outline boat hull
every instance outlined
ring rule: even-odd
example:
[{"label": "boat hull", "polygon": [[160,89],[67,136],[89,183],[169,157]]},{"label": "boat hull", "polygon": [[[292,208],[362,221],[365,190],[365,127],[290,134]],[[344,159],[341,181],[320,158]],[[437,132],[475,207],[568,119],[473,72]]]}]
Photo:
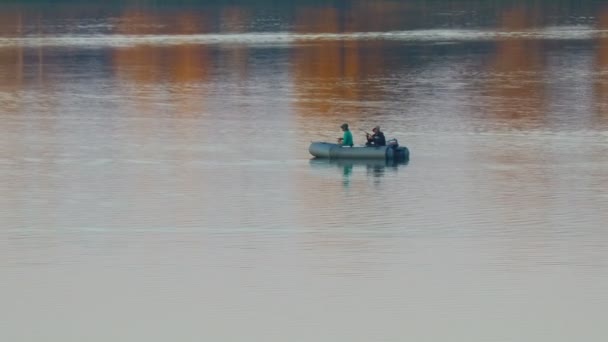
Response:
[{"label": "boat hull", "polygon": [[318,158],[341,159],[364,159],[377,160],[400,161],[404,162],[409,160],[409,151],[407,147],[401,146],[396,148],[387,146],[377,147],[367,147],[359,146],[353,147],[343,146],[336,144],[324,142],[312,142],[309,148],[310,154]]}]

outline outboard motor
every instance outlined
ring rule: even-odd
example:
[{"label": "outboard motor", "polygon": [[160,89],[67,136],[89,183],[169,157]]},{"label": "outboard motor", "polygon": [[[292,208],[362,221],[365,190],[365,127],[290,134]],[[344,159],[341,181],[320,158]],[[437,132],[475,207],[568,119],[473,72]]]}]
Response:
[{"label": "outboard motor", "polygon": [[399,147],[399,143],[398,143],[397,139],[393,138],[387,141],[387,158],[394,161],[399,162],[407,162],[409,159],[409,150],[405,147]]}]

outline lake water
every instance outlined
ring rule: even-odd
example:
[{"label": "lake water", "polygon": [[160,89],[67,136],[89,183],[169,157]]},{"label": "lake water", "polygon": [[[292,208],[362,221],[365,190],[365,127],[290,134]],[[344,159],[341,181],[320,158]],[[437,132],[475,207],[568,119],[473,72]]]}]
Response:
[{"label": "lake water", "polygon": [[[498,341],[605,341],[608,336],[608,101],[608,5],[588,1],[522,2],[444,1],[378,1],[214,2],[183,1],[181,7],[162,1],[87,6],[77,2],[10,4],[0,6],[0,341]],[[365,142],[362,131],[377,125],[412,151],[407,165],[312,160],[307,148],[311,141],[336,141],[343,121],[351,125],[357,145]]]}]

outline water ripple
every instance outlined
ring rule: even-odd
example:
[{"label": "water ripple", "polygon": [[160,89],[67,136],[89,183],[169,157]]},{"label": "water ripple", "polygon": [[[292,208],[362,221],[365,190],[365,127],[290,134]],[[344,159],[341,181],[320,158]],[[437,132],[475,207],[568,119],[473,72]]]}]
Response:
[{"label": "water ripple", "polygon": [[91,48],[110,47],[129,47],[143,45],[165,46],[191,44],[204,45],[217,44],[270,45],[293,44],[320,41],[350,41],[383,40],[429,42],[487,41],[514,39],[555,40],[584,40],[608,37],[608,30],[602,30],[594,29],[588,26],[565,26],[563,27],[550,27],[517,31],[445,29],[375,32],[315,33],[298,33],[284,32],[262,33],[257,32],[233,34],[222,33],[158,35],[101,34],[79,35],[35,35],[19,37],[0,38],[0,47],[87,47]]}]

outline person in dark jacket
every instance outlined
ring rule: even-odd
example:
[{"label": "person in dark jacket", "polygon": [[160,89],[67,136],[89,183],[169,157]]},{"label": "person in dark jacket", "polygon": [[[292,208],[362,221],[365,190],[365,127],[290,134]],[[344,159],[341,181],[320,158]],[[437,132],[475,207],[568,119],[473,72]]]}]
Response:
[{"label": "person in dark jacket", "polygon": [[379,126],[375,126],[372,130],[373,134],[366,133],[366,135],[367,141],[366,146],[386,146],[386,140],[383,132],[380,131],[380,127]]}]

